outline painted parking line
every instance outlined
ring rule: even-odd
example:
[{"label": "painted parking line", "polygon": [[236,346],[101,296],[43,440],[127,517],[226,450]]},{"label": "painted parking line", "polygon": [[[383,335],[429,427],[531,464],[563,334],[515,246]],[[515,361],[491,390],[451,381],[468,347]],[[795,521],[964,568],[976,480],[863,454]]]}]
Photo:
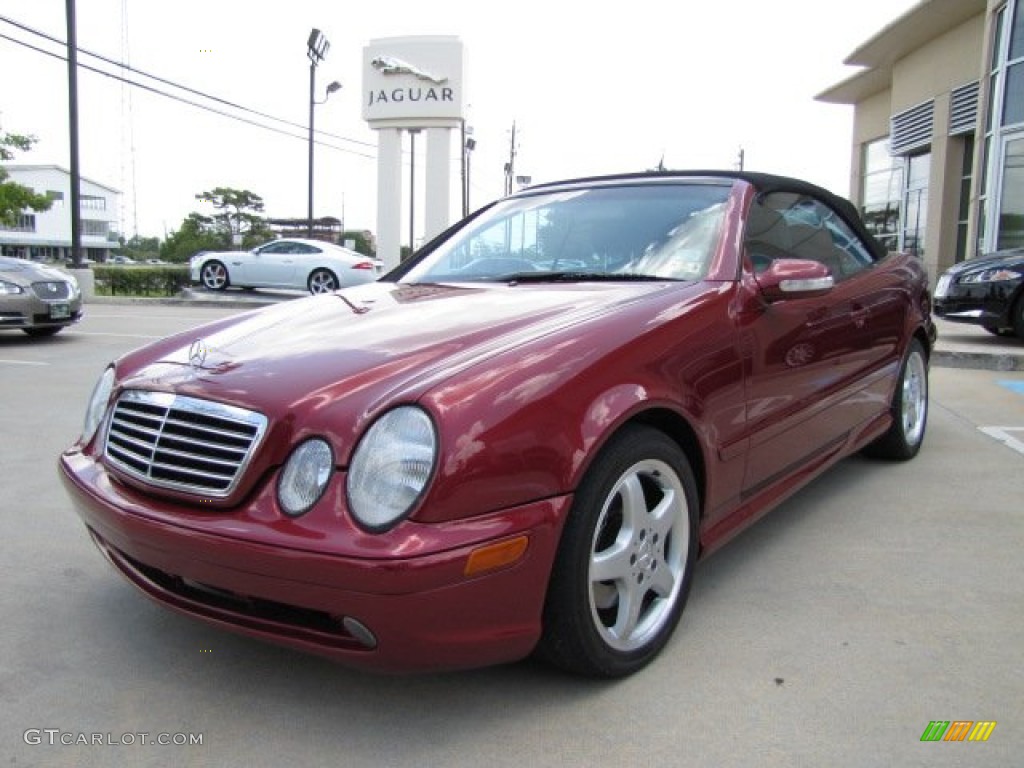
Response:
[{"label": "painted parking line", "polygon": [[30,361],[11,359],[4,359],[0,358],[0,364],[24,365],[37,366],[46,366],[51,364],[48,362]]},{"label": "painted parking line", "polygon": [[1008,447],[1024,455],[1024,427],[994,426],[987,427],[979,427],[980,431],[989,436],[1003,443]]}]

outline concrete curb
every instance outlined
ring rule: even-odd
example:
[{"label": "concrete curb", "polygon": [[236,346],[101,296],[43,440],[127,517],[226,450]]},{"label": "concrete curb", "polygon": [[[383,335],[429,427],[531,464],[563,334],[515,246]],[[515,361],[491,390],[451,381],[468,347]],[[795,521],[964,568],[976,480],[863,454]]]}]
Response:
[{"label": "concrete curb", "polygon": [[978,352],[952,351],[942,349],[937,346],[932,355],[931,362],[933,366],[953,368],[991,370],[1012,372],[1013,371],[1024,371],[1024,354],[1018,355],[1010,353]]},{"label": "concrete curb", "polygon": [[272,296],[250,295],[205,296],[195,295],[189,290],[183,294],[173,297],[136,297],[114,296],[93,296],[86,300],[86,305],[142,305],[165,306],[185,306],[209,308],[235,308],[241,310],[275,305],[281,302],[308,295],[304,293],[295,295],[277,294]]}]

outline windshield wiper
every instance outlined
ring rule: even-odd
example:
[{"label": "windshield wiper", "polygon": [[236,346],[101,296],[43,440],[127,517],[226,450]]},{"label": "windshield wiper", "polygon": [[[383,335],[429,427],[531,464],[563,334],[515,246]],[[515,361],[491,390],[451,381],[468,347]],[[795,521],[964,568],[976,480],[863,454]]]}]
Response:
[{"label": "windshield wiper", "polygon": [[638,273],[620,273],[592,272],[576,270],[533,272],[522,272],[496,276],[492,279],[498,281],[507,282],[511,284],[520,283],[561,282],[651,282],[673,281],[673,279]]}]

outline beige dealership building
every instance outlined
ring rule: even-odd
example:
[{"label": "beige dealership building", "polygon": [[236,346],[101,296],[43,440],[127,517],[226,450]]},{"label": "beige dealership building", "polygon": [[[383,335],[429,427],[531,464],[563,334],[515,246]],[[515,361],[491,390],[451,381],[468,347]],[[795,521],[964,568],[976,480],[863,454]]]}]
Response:
[{"label": "beige dealership building", "polygon": [[1024,0],[924,0],[860,45],[844,62],[862,69],[815,97],[821,101],[855,106],[849,196],[857,204],[872,231],[886,246],[916,251],[927,264],[933,279],[952,263],[998,249],[1024,246]]}]

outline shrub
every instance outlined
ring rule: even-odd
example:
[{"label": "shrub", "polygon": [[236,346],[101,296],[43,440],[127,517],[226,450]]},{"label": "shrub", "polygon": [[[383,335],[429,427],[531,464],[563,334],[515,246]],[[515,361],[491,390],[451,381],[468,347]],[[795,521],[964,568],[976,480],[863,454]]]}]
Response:
[{"label": "shrub", "polygon": [[175,296],[191,283],[188,265],[148,266],[113,266],[95,265],[93,269],[95,281],[95,290],[97,295],[117,296],[144,296],[167,297]]}]

